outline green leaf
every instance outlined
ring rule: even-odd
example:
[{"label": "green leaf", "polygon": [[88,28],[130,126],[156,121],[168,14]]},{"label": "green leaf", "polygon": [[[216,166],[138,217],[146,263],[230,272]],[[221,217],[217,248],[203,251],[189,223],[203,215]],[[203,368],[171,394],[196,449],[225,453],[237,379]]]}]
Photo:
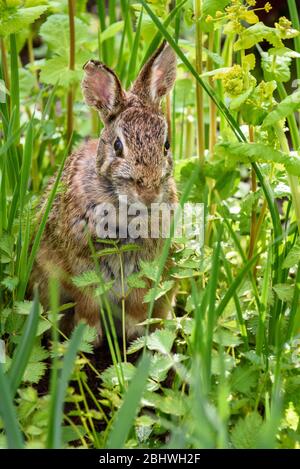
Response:
[{"label": "green leaf", "polygon": [[144,298],[144,303],[148,303],[154,300],[155,301],[159,298],[163,296],[169,291],[171,290],[174,285],[175,282],[172,280],[168,280],[170,281],[165,281],[160,284],[157,288],[151,288],[147,293]]},{"label": "green leaf", "polygon": [[46,370],[46,363],[40,362],[36,362],[34,363],[28,363],[23,376],[23,381],[26,382],[34,383],[38,383],[44,374]]},{"label": "green leaf", "polygon": [[117,413],[113,423],[112,428],[109,434],[107,444],[107,449],[118,448],[123,448],[131,428],[134,422],[134,419],[139,409],[142,395],[146,387],[147,380],[150,367],[150,358],[146,355],[144,355],[139,363],[135,374],[129,386],[122,405]]},{"label": "green leaf", "polygon": [[174,332],[166,329],[162,329],[156,331],[148,336],[147,342],[147,346],[150,350],[154,350],[159,352],[163,354],[169,354],[171,351],[176,335]]},{"label": "green leaf", "polygon": [[298,239],[287,255],[283,262],[283,263],[282,267],[286,269],[286,268],[290,268],[297,264],[300,260],[300,240]]},{"label": "green leaf", "polygon": [[277,29],[266,26],[264,23],[260,22],[243,30],[240,35],[239,39],[235,42],[234,46],[234,50],[237,51],[243,49],[248,49],[253,47],[260,42],[267,40],[272,46],[276,48],[280,48],[284,47],[280,37],[280,33]]},{"label": "green leaf", "polygon": [[90,286],[97,285],[101,282],[100,281],[98,274],[94,271],[87,271],[77,276],[72,277],[72,281],[76,287],[81,288],[85,288]]},{"label": "green leaf", "polygon": [[246,162],[244,163],[255,162],[278,163],[284,165],[288,173],[293,175],[300,176],[300,157],[294,154],[288,155],[280,151],[266,145],[258,143],[239,143],[225,142],[215,145],[216,156],[217,155],[225,160],[225,165],[229,168],[234,168],[237,163]]},{"label": "green leaf", "polygon": [[186,415],[187,409],[187,401],[185,396],[184,396],[178,391],[170,389],[164,389],[164,395],[160,395],[155,393],[149,392],[144,393],[143,399],[142,401],[144,406],[151,407],[158,409],[168,415],[182,416]]},{"label": "green leaf", "polygon": [[266,81],[274,80],[278,82],[285,82],[289,81],[291,76],[290,67],[292,59],[290,57],[286,56],[269,55],[268,53],[262,53],[261,59],[261,65],[264,72],[264,77]]},{"label": "green leaf", "polygon": [[254,388],[257,384],[258,372],[253,367],[245,366],[241,366],[236,367],[232,373],[231,380],[231,386],[233,390],[246,394],[246,393],[250,392],[251,388]]},{"label": "green leaf", "polygon": [[97,335],[97,331],[95,327],[87,326],[86,327],[82,336],[80,346],[79,344],[78,350],[87,353],[92,353],[93,351],[93,343],[96,339]]},{"label": "green leaf", "polygon": [[[111,365],[111,366],[101,373],[101,378],[106,388],[112,389],[117,386],[119,386],[119,374],[116,369],[116,365]],[[136,369],[134,365],[130,363],[119,363],[118,362],[117,367],[120,373],[122,367],[122,374],[124,378],[125,383],[130,381],[133,377],[135,373]]]},{"label": "green leaf", "polygon": [[102,33],[101,31],[100,40],[101,42],[105,42],[104,41],[113,37],[119,32],[123,30],[124,26],[124,21],[119,21],[109,25]]},{"label": "green leaf", "polygon": [[128,286],[132,288],[145,288],[146,286],[146,284],[144,280],[140,277],[140,273],[134,273],[127,277],[126,281]]},{"label": "green leaf", "polygon": [[[56,54],[63,55],[67,57],[69,50],[69,40],[70,34],[69,23],[69,19],[68,15],[60,14],[53,14],[48,17],[45,23],[44,22],[40,29],[40,34],[44,41],[54,50]],[[86,42],[90,34],[88,25],[81,20],[75,16],[76,45],[76,49],[80,45]]]},{"label": "green leaf", "polygon": [[233,444],[236,449],[253,449],[256,447],[257,437],[262,425],[263,421],[261,416],[256,412],[252,412],[243,419],[239,419],[239,420],[233,429],[231,435],[231,439]]},{"label": "green leaf", "polygon": [[58,84],[66,88],[71,84],[75,83],[80,81],[83,75],[82,65],[87,61],[90,55],[87,51],[81,51],[79,55],[77,53],[76,57],[75,70],[69,70],[69,60],[67,56],[68,55],[56,56],[46,61],[44,65],[41,66],[40,80],[44,83],[54,85]]},{"label": "green leaf", "polygon": [[0,10],[0,36],[5,36],[16,33],[21,32],[19,31],[24,30],[44,13],[49,7],[45,5],[36,6],[27,8],[17,7],[9,7],[5,8],[1,3]]},{"label": "green leaf", "polygon": [[294,289],[295,287],[293,285],[281,283],[279,283],[275,285],[274,284],[273,288],[280,300],[287,302],[285,301],[287,301],[291,302],[293,298],[294,293]]},{"label": "green leaf", "polygon": [[266,128],[275,124],[280,120],[285,118],[296,111],[298,109],[300,109],[300,88],[295,91],[295,92],[288,96],[279,103],[274,110],[270,112],[263,122],[262,128]]}]

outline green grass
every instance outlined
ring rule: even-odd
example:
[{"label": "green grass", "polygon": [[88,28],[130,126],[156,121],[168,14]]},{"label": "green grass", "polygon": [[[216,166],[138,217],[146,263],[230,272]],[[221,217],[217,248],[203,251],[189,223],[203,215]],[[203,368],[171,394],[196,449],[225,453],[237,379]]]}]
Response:
[{"label": "green grass", "polygon": [[[242,4],[233,15],[230,2],[205,0],[196,3],[197,12],[193,12],[191,1],[133,3],[126,0],[105,2],[98,0],[92,14],[83,3],[64,2],[55,12],[43,1],[35,15],[28,10],[17,19],[17,9],[28,8],[21,3],[12,9],[7,24],[3,14],[0,20],[1,49],[0,78],[5,79],[8,92],[0,106],[0,338],[5,342],[6,362],[0,365],[0,447],[17,448],[117,448],[300,448],[299,358],[300,308],[299,176],[300,172],[299,124],[300,96],[292,82],[300,77],[299,60],[284,47],[293,48],[299,54],[299,19],[295,0],[286,0],[286,15],[292,22],[276,19],[277,27],[267,29],[253,17],[253,24],[244,23]],[[205,243],[202,247],[183,238],[181,243],[165,240],[161,255],[153,264],[145,265],[142,274],[151,280],[152,285],[144,336],[128,344],[125,336],[118,338],[107,293],[99,295],[99,310],[108,349],[93,350],[94,329],[79,325],[68,340],[58,329],[58,320],[69,305],[58,305],[59,286],[54,279],[50,283],[50,311],[43,311],[36,292],[33,302],[28,300],[26,292],[30,275],[56,194],[62,189],[60,181],[68,154],[88,136],[98,137],[101,124],[83,102],[80,86],[83,64],[90,58],[99,58],[116,71],[125,87],[130,86],[140,68],[163,40],[170,44],[178,58],[177,80],[168,102],[162,107],[171,111],[172,146],[175,178],[181,207],[188,202],[202,202],[205,206]],[[73,279],[84,288],[96,284],[106,290],[98,263],[104,255],[117,256],[124,286],[123,252],[116,243],[109,242],[105,251],[97,252],[89,242],[96,271]],[[176,302],[171,319],[163,321],[155,332],[151,332],[155,299],[175,279],[178,283]],[[163,277],[165,263],[171,255],[174,267]],[[35,54],[33,63],[26,63],[26,46]],[[196,87],[203,93],[201,106],[196,104]],[[46,195],[44,209],[41,214],[38,209],[41,197]],[[68,24],[75,19],[75,35],[69,33]],[[54,176],[52,190],[45,193],[48,180]],[[126,310],[123,301],[122,313],[123,333]],[[64,21],[65,34],[62,38],[60,21]],[[41,46],[36,45],[35,38],[40,32]],[[173,219],[173,229],[178,221],[179,210]],[[75,16],[67,8],[76,4]],[[194,136],[206,134],[200,143]],[[293,107],[287,105],[293,92]]]}]

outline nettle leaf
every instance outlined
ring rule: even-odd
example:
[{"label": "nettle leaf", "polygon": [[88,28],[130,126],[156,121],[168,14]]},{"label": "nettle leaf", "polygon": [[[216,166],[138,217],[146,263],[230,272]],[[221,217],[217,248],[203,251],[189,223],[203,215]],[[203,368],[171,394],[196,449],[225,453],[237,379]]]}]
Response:
[{"label": "nettle leaf", "polygon": [[275,109],[269,113],[262,124],[262,128],[266,128],[275,124],[280,120],[285,118],[296,111],[298,109],[300,109],[300,88],[295,91],[295,92],[288,96],[279,103],[277,105]]},{"label": "nettle leaf", "polygon": [[90,53],[86,51],[81,50],[76,53],[75,70],[69,70],[69,57],[65,54],[56,56],[46,61],[41,67],[40,79],[43,83],[55,85],[58,84],[64,87],[68,87],[69,85],[80,81],[83,75],[83,71],[82,67],[85,62],[89,59]]},{"label": "nettle leaf", "polygon": [[146,337],[144,336],[140,337],[139,337],[133,341],[132,342],[128,348],[127,350],[127,354],[131,354],[136,352],[142,349],[145,345],[146,341]]},{"label": "nettle leaf", "polygon": [[253,143],[225,142],[216,145],[215,150],[217,155],[225,159],[225,164],[233,168],[235,167],[237,163],[262,162],[271,163],[269,162],[278,163],[284,165],[288,173],[293,175],[300,176],[300,157],[294,154],[288,155],[280,151],[266,145],[258,143]]},{"label": "nettle leaf", "polygon": [[[68,15],[60,14],[53,14],[48,17],[46,22],[41,26],[40,31],[40,35],[48,45],[51,48],[58,54],[62,54],[66,55],[69,50],[69,20]],[[85,42],[89,36],[89,26],[80,19],[75,17],[76,45],[77,47]]]},{"label": "nettle leaf", "polygon": [[1,285],[2,285],[6,288],[11,292],[15,289],[19,282],[19,281],[18,277],[11,277],[7,276],[3,281],[2,279]]},{"label": "nettle leaf", "polygon": [[174,280],[169,280],[163,282],[155,288],[156,287],[149,289],[147,293],[144,297],[144,303],[148,303],[152,301],[152,300],[156,301],[159,298],[163,296],[169,291],[171,290],[174,285]]},{"label": "nettle leaf", "polygon": [[233,429],[231,435],[231,439],[233,444],[236,449],[254,449],[256,445],[257,440],[257,436],[261,428],[263,422],[262,418],[258,412],[252,412],[247,415],[244,419],[239,419],[239,420]]},{"label": "nettle leaf", "polygon": [[100,281],[98,274],[94,271],[87,271],[77,276],[72,277],[72,281],[76,287],[81,288],[89,287],[90,286],[97,285],[101,282]]},{"label": "nettle leaf", "polygon": [[246,366],[240,366],[235,368],[232,374],[231,379],[231,386],[234,391],[237,391],[245,394],[249,392],[253,388],[257,386],[258,371],[252,367]]},{"label": "nettle leaf", "polygon": [[142,399],[142,403],[144,406],[156,408],[169,415],[181,416],[186,414],[188,406],[186,398],[180,391],[176,391],[171,389],[164,389],[164,396],[155,393],[149,392],[145,393]]},{"label": "nettle leaf", "polygon": [[140,263],[140,271],[143,275],[151,280],[156,281],[159,270],[159,266],[157,265],[157,261],[152,262],[142,261]]},{"label": "nettle leaf", "polygon": [[93,353],[93,343],[96,339],[97,335],[97,331],[95,327],[92,327],[87,325],[83,333],[80,344],[78,348],[79,351],[87,353]]},{"label": "nettle leaf", "polygon": [[285,82],[289,81],[291,76],[290,67],[292,59],[288,56],[284,56],[270,55],[267,53],[263,52],[261,58],[261,65],[264,72],[264,77],[266,81],[276,80],[278,82]]},{"label": "nettle leaf", "polygon": [[288,301],[288,302],[292,301],[294,293],[294,286],[289,284],[280,283],[275,285],[274,284],[273,288],[280,300],[284,301]]},{"label": "nettle leaf", "polygon": [[34,363],[28,363],[25,370],[23,377],[23,381],[26,382],[34,383],[38,383],[44,374],[46,369],[46,364],[42,362],[38,362]]},{"label": "nettle leaf", "polygon": [[163,354],[169,354],[171,351],[174,341],[176,337],[176,334],[172,331],[164,329],[161,329],[156,331],[148,336],[147,345],[147,346],[150,350],[154,350],[159,352]]},{"label": "nettle leaf", "polygon": [[221,346],[231,347],[235,347],[239,345],[243,342],[242,339],[232,332],[228,330],[222,329],[221,329],[216,333],[215,333],[213,338],[214,342],[223,345]]},{"label": "nettle leaf", "polygon": [[284,260],[282,267],[285,268],[290,268],[299,263],[300,259],[300,241],[299,238],[289,252]]},{"label": "nettle leaf", "polygon": [[3,2],[1,2],[0,11],[0,36],[6,36],[12,34],[17,33],[25,29],[37,19],[48,9],[48,5],[42,5],[25,8],[16,6],[8,7],[3,6]]},{"label": "nettle leaf", "polygon": [[[114,387],[119,385],[118,375],[116,370],[116,366],[112,365],[111,366],[101,373],[101,378],[105,386],[110,389],[113,389]],[[122,366],[122,370],[125,382],[129,382],[133,377],[136,371],[136,367],[132,364],[127,362],[127,363],[122,362],[117,364],[117,366],[120,375],[121,368]]]},{"label": "nettle leaf", "polygon": [[146,286],[146,285],[145,281],[141,278],[141,276],[139,272],[137,272],[132,274],[126,278],[127,285],[132,288],[145,288]]},{"label": "nettle leaf", "polygon": [[235,42],[234,46],[234,50],[237,51],[243,49],[248,49],[265,40],[269,42],[273,47],[278,48],[283,48],[284,44],[282,43],[280,33],[277,29],[266,26],[263,22],[259,22],[242,31],[239,39]]}]

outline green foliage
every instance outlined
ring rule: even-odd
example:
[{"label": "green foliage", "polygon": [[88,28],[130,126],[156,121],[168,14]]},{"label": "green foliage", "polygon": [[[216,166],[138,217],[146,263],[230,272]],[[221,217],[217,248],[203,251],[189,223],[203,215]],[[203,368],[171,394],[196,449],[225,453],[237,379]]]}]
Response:
[{"label": "green foliage", "polygon": [[[299,20],[295,0],[287,0],[292,18],[280,17],[272,27],[263,23],[253,1],[203,0],[199,21],[202,39],[195,41],[195,2],[184,0],[175,3],[168,0],[132,2],[97,2],[98,11],[88,8],[86,0],[76,2],[74,45],[70,41],[68,2],[5,0],[0,3],[0,306],[0,359],[4,353],[5,363],[0,363],[0,447],[25,448],[139,448],[299,448],[300,401],[299,397],[300,263],[299,233],[300,219],[299,89],[295,89],[293,80],[300,79]],[[117,295],[126,320],[128,296],[134,288],[147,290],[140,306],[147,308],[147,317],[138,325],[141,335],[128,344],[124,336],[120,352],[121,314],[109,300],[116,293],[119,279],[103,282],[99,268],[106,257],[114,258],[125,271],[123,261],[132,250],[139,254],[140,244],[123,244],[103,239],[104,249],[97,250],[91,245],[92,257],[91,268],[69,279],[74,286],[97,301],[105,339],[100,349],[93,347],[100,331],[81,323],[68,338],[62,324],[72,322],[75,303],[59,304],[59,284],[49,285],[49,305],[44,309],[28,296],[27,285],[55,197],[66,190],[60,182],[66,159],[73,145],[81,144],[87,136],[99,137],[100,125],[96,115],[83,104],[80,86],[84,63],[90,58],[103,60],[117,72],[124,87],[129,88],[140,68],[164,38],[178,55],[177,80],[169,100],[163,101],[163,110],[170,115],[168,126],[180,203],[203,202],[205,211],[205,244],[201,247],[197,236],[189,240],[186,233],[174,244],[167,238],[162,253],[153,261],[141,261],[139,271],[123,278],[125,291]],[[169,318],[154,317],[153,306],[169,302]],[[198,155],[197,138],[200,122],[204,129],[204,155]],[[74,127],[72,139],[67,123],[71,108]],[[76,46],[74,71],[70,66],[71,46]],[[196,105],[199,87],[205,91],[201,107]],[[55,176],[52,190],[46,189],[49,179]],[[170,303],[172,291],[176,292],[176,304]],[[263,8],[268,13],[268,2]]]}]

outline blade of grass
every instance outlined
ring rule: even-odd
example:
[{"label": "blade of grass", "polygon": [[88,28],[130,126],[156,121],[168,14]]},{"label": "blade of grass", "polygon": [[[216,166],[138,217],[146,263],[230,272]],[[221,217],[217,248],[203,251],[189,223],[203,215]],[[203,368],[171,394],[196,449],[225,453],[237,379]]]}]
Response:
[{"label": "blade of grass", "polygon": [[143,9],[142,7],[140,14],[138,23],[137,28],[135,34],[133,46],[132,50],[129,64],[128,69],[126,84],[126,88],[128,88],[133,81],[136,75],[136,66],[138,51],[138,49],[140,41],[140,37],[143,14]]},{"label": "blade of grass", "polygon": [[144,354],[138,366],[135,374],[130,384],[122,405],[115,417],[112,428],[108,436],[106,448],[110,449],[120,449],[124,447],[128,436],[139,408],[139,406],[143,393],[145,389],[150,368],[150,356]]},{"label": "blade of grass", "polygon": [[23,446],[23,437],[21,432],[19,426],[16,410],[13,403],[13,398],[12,393],[10,389],[8,380],[5,375],[3,370],[3,366],[0,362],[0,414],[3,421],[6,437],[8,449],[21,449]]},{"label": "blade of grass", "polygon": [[74,329],[69,343],[67,351],[64,357],[61,373],[59,377],[61,379],[53,381],[55,382],[55,389],[53,384],[51,399],[51,407],[52,411],[50,414],[46,448],[58,449],[62,447],[62,431],[63,411],[64,401],[69,380],[73,369],[76,356],[86,324],[81,323]]},{"label": "blade of grass", "polygon": [[14,130],[17,131],[20,126],[20,106],[19,83],[18,60],[16,37],[16,35],[11,33],[10,38],[10,46],[11,68],[11,79],[10,92],[11,106],[11,110],[15,110],[16,114],[15,125]]},{"label": "blade of grass", "polygon": [[16,394],[18,388],[21,382],[27,365],[29,360],[36,336],[39,318],[39,308],[38,293],[35,289],[34,299],[30,313],[26,321],[20,341],[16,349],[13,357],[11,366],[8,372],[8,376],[12,397]]}]

